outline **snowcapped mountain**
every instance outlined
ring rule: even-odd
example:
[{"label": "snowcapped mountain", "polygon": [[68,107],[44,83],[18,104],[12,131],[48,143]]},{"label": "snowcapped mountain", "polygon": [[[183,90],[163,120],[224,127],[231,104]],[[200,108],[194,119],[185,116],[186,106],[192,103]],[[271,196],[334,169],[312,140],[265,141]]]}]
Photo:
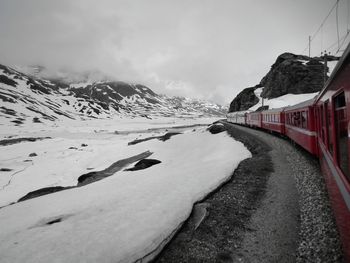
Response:
[{"label": "snowcapped mountain", "polygon": [[1,102],[0,111],[0,123],[4,125],[8,124],[21,125],[28,122],[34,123],[47,122],[53,122],[66,119],[80,120],[84,120],[92,118],[105,119],[111,118],[115,116],[131,118],[136,117],[152,118],[163,117],[201,117],[222,116],[226,113],[227,109],[219,105],[200,100],[177,97],[169,97],[165,95],[158,95],[147,87],[139,84],[131,84],[119,81],[103,81],[95,83],[80,83],[68,84],[59,80],[50,80],[23,73],[8,67],[0,65],[0,98]]}]

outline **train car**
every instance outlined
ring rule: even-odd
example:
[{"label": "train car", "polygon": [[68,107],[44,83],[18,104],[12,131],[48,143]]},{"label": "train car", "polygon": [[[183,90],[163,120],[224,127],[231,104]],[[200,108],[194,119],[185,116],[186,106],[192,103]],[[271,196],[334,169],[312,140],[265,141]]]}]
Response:
[{"label": "train car", "polygon": [[257,128],[261,128],[262,127],[261,116],[261,112],[251,112],[247,114],[246,120],[246,124],[251,127]]},{"label": "train car", "polygon": [[277,109],[273,109],[264,111],[261,113],[262,117],[262,128],[271,131],[276,132],[282,134],[284,134],[285,130],[284,117],[284,108],[279,108]]},{"label": "train car", "polygon": [[236,123],[238,124],[245,125],[246,123],[247,113],[246,111],[242,111],[240,112],[232,112],[227,114],[227,121],[232,123]]},{"label": "train car", "polygon": [[284,112],[285,116],[285,135],[291,139],[309,152],[314,155],[318,155],[317,140],[317,136],[315,123],[314,106],[315,98],[307,101],[285,108]]},{"label": "train car", "polygon": [[350,45],[349,45],[331,75],[324,88],[317,97],[315,102],[315,106],[317,129],[318,136],[317,141],[319,152],[319,158],[322,171],[324,175],[331,201],[342,242],[345,258],[345,262],[350,262],[350,164],[350,127],[349,123],[350,113]]}]

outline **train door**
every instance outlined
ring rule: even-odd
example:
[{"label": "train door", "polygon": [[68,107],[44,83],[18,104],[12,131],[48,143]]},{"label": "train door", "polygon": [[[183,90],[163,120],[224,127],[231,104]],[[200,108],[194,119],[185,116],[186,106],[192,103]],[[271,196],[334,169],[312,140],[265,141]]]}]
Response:
[{"label": "train door", "polygon": [[334,98],[334,111],[335,115],[336,149],[336,155],[337,163],[340,168],[346,177],[350,180],[349,161],[349,157],[348,128],[348,122],[346,110],[346,104],[344,91]]}]

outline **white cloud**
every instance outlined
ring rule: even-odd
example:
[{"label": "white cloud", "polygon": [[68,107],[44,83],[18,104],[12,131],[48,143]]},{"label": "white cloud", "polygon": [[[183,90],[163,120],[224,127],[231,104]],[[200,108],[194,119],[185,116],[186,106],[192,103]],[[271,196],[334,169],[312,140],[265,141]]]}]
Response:
[{"label": "white cloud", "polygon": [[[90,0],[61,1],[49,0],[0,0],[0,63],[15,65],[42,64],[54,69],[69,68],[76,71],[97,70],[121,80],[145,83],[157,92],[206,98],[222,103],[227,103],[243,88],[257,84],[264,75],[279,54],[286,51],[300,53],[307,43],[307,37],[315,31],[333,3],[316,0],[305,1],[273,0],[260,1],[256,0],[195,0],[191,1],[183,0],[133,0],[101,0],[97,2]],[[334,40],[334,32],[330,28],[329,32],[323,32],[323,46]],[[320,45],[314,45],[314,52],[320,52]]]}]

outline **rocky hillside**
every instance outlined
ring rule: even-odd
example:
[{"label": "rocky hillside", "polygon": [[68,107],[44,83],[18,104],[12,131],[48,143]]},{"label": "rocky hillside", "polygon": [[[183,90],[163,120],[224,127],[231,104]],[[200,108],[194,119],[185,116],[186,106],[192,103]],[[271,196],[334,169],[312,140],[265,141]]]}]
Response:
[{"label": "rocky hillside", "polygon": [[230,112],[240,111],[247,110],[259,102],[259,100],[257,96],[256,96],[254,92],[258,86],[254,86],[256,87],[252,87],[246,88],[237,95],[235,99],[231,102],[230,106],[229,111]]},{"label": "rocky hillside", "polygon": [[158,95],[149,88],[145,86],[137,84],[131,84],[118,81],[105,81],[96,83],[84,84],[68,84],[61,81],[44,79],[25,74],[6,66],[0,65],[0,125],[5,125],[10,124],[19,125],[26,123],[54,122],[60,120],[71,119],[82,120],[92,118],[110,118],[114,116],[131,118],[136,117],[152,118],[159,117],[182,117],[223,116],[227,110],[219,105],[200,100],[190,99],[179,97],[170,97],[163,95]]},{"label": "rocky hillside", "polygon": [[[257,88],[263,88],[261,95],[262,98],[271,99],[279,97],[288,94],[297,94],[312,93],[320,91],[322,89],[324,82],[324,57],[316,57],[310,58],[306,56],[289,53],[283,53],[277,58],[275,63],[271,67],[270,71],[265,75],[258,85],[254,87],[244,89],[242,92],[237,95],[230,105],[229,112],[248,110],[252,106],[259,102],[259,101],[254,92]],[[335,61],[339,58],[328,56],[328,61]],[[327,71],[329,74],[329,68],[327,67]]]}]

